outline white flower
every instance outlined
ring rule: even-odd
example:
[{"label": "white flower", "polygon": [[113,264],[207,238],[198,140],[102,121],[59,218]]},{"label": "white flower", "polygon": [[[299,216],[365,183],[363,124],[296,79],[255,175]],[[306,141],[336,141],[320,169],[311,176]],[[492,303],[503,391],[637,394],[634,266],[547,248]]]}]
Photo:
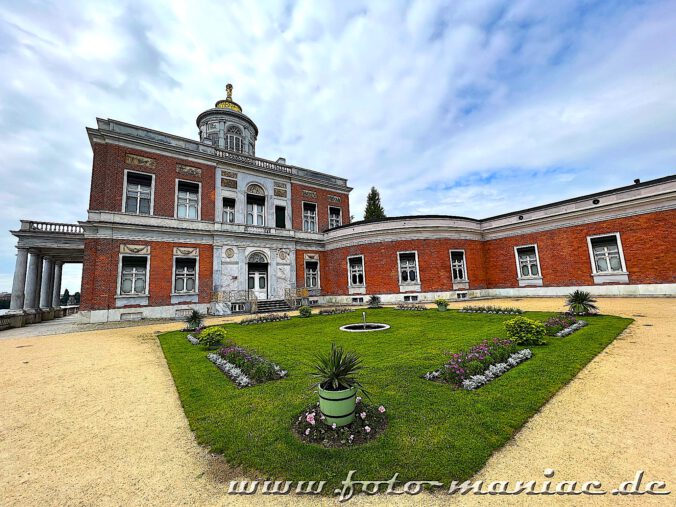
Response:
[{"label": "white flower", "polygon": [[370,433],[371,429],[369,426],[365,426],[364,429],[367,432],[365,433]]},{"label": "white flower", "polygon": [[331,426],[332,429],[335,430],[337,426],[336,423],[333,423]]}]

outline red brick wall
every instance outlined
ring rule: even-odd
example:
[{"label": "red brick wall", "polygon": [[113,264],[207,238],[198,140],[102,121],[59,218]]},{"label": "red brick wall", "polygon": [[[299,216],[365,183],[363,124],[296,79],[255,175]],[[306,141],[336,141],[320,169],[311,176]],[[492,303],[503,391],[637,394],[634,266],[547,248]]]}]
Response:
[{"label": "red brick wall", "polygon": [[[325,231],[329,226],[329,215],[328,210],[329,206],[341,208],[342,218],[342,223],[346,224],[350,222],[349,203],[349,194],[331,191],[315,187],[292,183],[291,187],[292,209],[293,218],[292,229],[303,231],[303,202],[312,202],[317,204],[318,228],[319,232]],[[338,196],[342,199],[340,203],[329,202],[328,195]],[[316,193],[316,198],[303,195],[303,190],[311,191]]]},{"label": "red brick wall", "polygon": [[86,239],[85,243],[81,295],[81,310],[114,309],[117,287],[120,244],[150,245],[149,306],[163,306],[171,304],[173,257],[173,247],[199,248],[199,270],[198,285],[199,291],[198,300],[200,304],[210,302],[212,288],[213,250],[211,245],[120,240],[96,239]]},{"label": "red brick wall", "polygon": [[[215,166],[194,162],[111,144],[96,143],[94,147],[94,152],[89,210],[121,212],[125,169],[155,175],[155,182],[153,216],[175,217],[175,198],[176,180],[201,182],[201,220],[214,221],[215,205]],[[156,160],[156,168],[126,164],[126,154],[132,154]],[[176,169],[177,163],[202,169],[201,176],[192,176],[178,173]]]},{"label": "red brick wall", "polygon": [[518,287],[514,246],[537,244],[544,286],[565,286],[594,285],[587,240],[587,236],[619,232],[630,284],[659,283],[676,283],[676,241],[673,233],[676,222],[676,210],[629,217],[488,241],[484,243],[487,283],[490,288]]},{"label": "red brick wall", "polygon": [[[464,249],[471,289],[485,288],[482,248],[480,241],[464,240],[408,240],[370,244],[334,249],[320,254],[320,270],[322,294],[348,295],[347,257],[355,255],[363,255],[366,287],[367,294],[399,293],[398,252],[417,251],[422,292],[447,291],[452,289],[451,271],[449,249]],[[303,254],[313,252],[297,250],[297,286],[304,286],[304,275]]]}]

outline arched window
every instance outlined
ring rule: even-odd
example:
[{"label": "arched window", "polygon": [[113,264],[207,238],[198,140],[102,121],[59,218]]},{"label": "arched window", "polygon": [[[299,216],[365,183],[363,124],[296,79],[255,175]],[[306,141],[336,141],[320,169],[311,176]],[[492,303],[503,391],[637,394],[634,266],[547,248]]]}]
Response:
[{"label": "arched window", "polygon": [[242,152],[243,150],[243,141],[242,132],[239,128],[234,126],[229,126],[226,131],[226,149],[231,151]]}]

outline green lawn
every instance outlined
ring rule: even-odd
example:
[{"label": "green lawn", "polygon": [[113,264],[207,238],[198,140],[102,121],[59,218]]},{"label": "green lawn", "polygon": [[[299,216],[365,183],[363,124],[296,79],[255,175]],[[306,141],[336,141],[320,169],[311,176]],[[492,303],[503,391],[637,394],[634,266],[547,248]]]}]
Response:
[{"label": "green lawn", "polygon": [[[453,390],[449,385],[423,380],[421,375],[444,364],[444,351],[457,351],[494,336],[505,336],[502,323],[513,316],[428,311],[418,312],[384,309],[368,311],[368,321],[389,323],[392,329],[371,333],[348,333],[337,330],[342,325],[360,320],[361,312],[246,326],[225,325],[229,337],[238,344],[253,349],[289,371],[288,378],[240,390],[206,358],[207,351],[188,342],[182,332],[166,333],[159,338],[186,414],[198,442],[223,455],[230,464],[241,466],[251,476],[292,480],[326,480],[334,487],[351,469],[358,470],[355,479],[386,480],[398,471],[401,480],[464,480],[471,476],[550,398],[631,323],[631,319],[608,316],[588,317],[589,326],[563,339],[548,337],[549,346],[531,347],[534,357],[476,391]],[[333,341],[361,354],[367,367],[361,378],[374,403],[386,405],[390,421],[386,432],[368,445],[350,448],[326,449],[301,443],[291,432],[291,420],[318,395],[309,390],[308,365],[316,351],[326,351]],[[528,317],[544,320],[552,313],[527,312]]]}]

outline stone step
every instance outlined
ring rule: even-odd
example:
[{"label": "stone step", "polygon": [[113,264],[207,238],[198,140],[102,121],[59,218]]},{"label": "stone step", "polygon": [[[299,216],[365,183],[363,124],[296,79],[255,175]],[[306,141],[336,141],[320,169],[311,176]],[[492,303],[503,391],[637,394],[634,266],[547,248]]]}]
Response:
[{"label": "stone step", "polygon": [[258,301],[257,308],[257,313],[264,313],[287,312],[291,310],[291,309],[287,302],[284,300],[266,300],[262,301]]}]

